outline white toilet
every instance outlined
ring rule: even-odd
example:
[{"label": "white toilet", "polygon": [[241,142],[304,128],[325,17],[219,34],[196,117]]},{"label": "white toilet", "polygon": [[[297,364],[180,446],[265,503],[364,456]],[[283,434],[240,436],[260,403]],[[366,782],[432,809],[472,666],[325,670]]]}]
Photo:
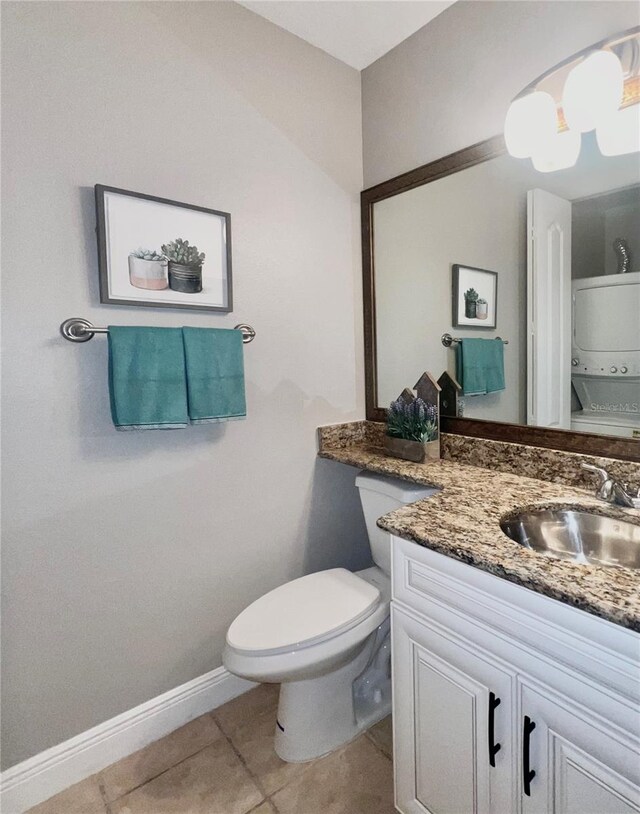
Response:
[{"label": "white toilet", "polygon": [[258,599],[240,613],[228,630],[223,660],[225,665],[232,673],[254,681],[281,684],[274,749],[282,759],[291,762],[304,762],[328,753],[352,739],[390,712],[391,702],[389,609],[390,597],[390,545],[388,533],[377,527],[376,522],[382,515],[435,493],[435,489],[362,472],[356,478],[375,566],[353,573],[341,568],[326,570],[299,578],[277,588]]}]

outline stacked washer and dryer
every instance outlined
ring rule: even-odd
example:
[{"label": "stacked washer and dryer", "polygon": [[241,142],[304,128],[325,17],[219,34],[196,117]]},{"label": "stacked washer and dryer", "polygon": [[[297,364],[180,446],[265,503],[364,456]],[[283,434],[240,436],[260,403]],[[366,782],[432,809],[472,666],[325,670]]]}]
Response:
[{"label": "stacked washer and dryer", "polygon": [[572,384],[575,397],[571,420],[572,430],[640,439],[640,272],[575,279],[572,283]]}]

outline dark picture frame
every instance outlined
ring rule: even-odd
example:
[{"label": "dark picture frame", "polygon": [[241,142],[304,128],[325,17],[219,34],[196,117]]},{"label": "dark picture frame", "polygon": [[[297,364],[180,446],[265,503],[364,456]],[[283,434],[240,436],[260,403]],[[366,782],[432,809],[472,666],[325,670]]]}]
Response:
[{"label": "dark picture frame", "polygon": [[[498,282],[498,276],[497,272],[461,264],[452,264],[452,326],[457,328],[493,330],[497,328]],[[466,294],[471,291],[476,297],[468,300]]]},{"label": "dark picture frame", "polygon": [[[228,314],[233,310],[231,230],[231,215],[227,212],[114,187],[95,184],[100,302],[106,304],[214,311]],[[154,234],[153,245],[145,245],[145,239],[136,240],[136,217],[146,228],[140,230],[146,235]],[[191,228],[183,210],[194,214]],[[139,256],[146,249],[154,250],[152,255]],[[169,225],[173,216],[176,222],[176,228]],[[122,206],[122,215],[117,213],[117,206]],[[158,224],[161,219],[165,225],[161,228]]]}]

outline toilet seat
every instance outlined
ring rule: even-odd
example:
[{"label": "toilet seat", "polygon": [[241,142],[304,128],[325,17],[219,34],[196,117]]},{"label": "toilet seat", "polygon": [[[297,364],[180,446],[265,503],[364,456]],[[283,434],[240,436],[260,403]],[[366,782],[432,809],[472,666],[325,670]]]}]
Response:
[{"label": "toilet seat", "polygon": [[293,651],[331,639],[359,624],[373,613],[380,603],[381,595],[377,587],[342,567],[319,572],[296,579],[269,592],[252,603],[234,620],[227,633],[227,645],[237,652],[247,655],[274,655]]}]

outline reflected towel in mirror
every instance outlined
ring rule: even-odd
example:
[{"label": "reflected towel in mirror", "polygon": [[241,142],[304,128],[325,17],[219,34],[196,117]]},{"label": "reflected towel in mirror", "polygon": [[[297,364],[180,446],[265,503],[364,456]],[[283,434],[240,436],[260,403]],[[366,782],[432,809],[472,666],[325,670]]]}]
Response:
[{"label": "reflected towel in mirror", "polygon": [[456,348],[456,378],[461,385],[465,396],[480,395],[501,391],[505,389],[504,367],[504,345],[502,341],[493,339],[466,338],[459,341]]}]

